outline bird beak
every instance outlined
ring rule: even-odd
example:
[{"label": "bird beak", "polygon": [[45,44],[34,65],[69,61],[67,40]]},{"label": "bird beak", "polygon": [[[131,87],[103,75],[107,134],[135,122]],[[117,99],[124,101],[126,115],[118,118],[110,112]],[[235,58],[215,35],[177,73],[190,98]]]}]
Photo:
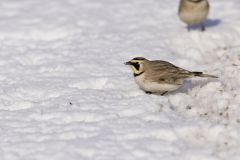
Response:
[{"label": "bird beak", "polygon": [[129,60],[128,62],[123,63],[126,65],[131,65],[132,64]]}]

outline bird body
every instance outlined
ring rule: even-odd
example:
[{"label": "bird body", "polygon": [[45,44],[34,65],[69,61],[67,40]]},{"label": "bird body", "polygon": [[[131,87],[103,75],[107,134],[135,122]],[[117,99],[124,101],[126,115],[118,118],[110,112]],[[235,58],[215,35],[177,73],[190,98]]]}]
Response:
[{"label": "bird body", "polygon": [[137,57],[125,63],[126,65],[130,65],[134,73],[134,77],[135,81],[139,86],[142,89],[148,93],[153,93],[173,91],[177,89],[183,84],[184,80],[184,79],[194,77],[208,77],[217,78],[217,77],[212,75],[204,74],[201,72],[193,72],[183,69],[165,61],[157,60],[151,61],[146,59],[142,57]]},{"label": "bird body", "polygon": [[173,91],[179,88],[181,86],[178,84],[170,84],[157,82],[151,81],[147,78],[146,79],[146,74],[144,73],[134,78],[136,83],[140,86],[140,88],[148,92],[152,92],[154,93],[158,92]]},{"label": "bird body", "polygon": [[209,9],[210,7],[208,1],[209,0],[181,0],[180,2],[178,16],[179,14],[179,18],[188,25],[199,24],[201,24],[202,28],[202,31],[205,30],[205,25],[204,27],[203,21],[206,20],[207,17],[209,13]]}]

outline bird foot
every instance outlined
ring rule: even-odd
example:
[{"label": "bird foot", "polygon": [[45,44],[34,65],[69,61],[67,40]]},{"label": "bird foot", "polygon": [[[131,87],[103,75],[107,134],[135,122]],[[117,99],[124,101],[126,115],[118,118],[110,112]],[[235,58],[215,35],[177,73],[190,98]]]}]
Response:
[{"label": "bird foot", "polygon": [[162,93],[161,96],[163,96],[169,91],[166,91]]},{"label": "bird foot", "polygon": [[145,91],[146,94],[151,94],[153,93],[149,91]]},{"label": "bird foot", "polygon": [[204,32],[206,30],[204,24],[201,24],[201,31]]}]

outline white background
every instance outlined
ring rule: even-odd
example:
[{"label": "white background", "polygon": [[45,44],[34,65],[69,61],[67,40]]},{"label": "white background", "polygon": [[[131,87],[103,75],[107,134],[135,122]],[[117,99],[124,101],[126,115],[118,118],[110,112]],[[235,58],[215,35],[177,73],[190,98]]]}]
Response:
[{"label": "white background", "polygon": [[[211,11],[206,24],[206,32],[200,32],[198,28],[193,28],[192,32],[187,32],[185,25],[178,18],[177,13],[179,0],[27,0],[1,0],[0,7],[0,160],[156,160],[240,160],[240,36],[240,7],[239,0],[210,0]],[[142,56],[149,59],[163,59],[191,71],[201,71],[220,76],[217,80],[202,78],[188,80],[178,91],[170,93],[163,97],[156,95],[147,95],[137,87],[133,79],[132,72],[129,67],[122,64],[136,56]]]}]

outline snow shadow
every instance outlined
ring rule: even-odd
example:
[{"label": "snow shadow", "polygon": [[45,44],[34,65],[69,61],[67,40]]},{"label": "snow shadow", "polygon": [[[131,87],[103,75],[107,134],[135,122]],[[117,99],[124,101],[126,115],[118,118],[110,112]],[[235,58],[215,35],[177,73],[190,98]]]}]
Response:
[{"label": "snow shadow", "polygon": [[[219,19],[208,19],[204,21],[204,26],[205,24],[206,29],[212,27],[214,27],[220,24],[221,24],[222,21]],[[190,30],[197,30],[201,29],[201,25],[200,24],[197,24],[189,26],[190,28]]]},{"label": "snow shadow", "polygon": [[213,79],[209,78],[210,79],[205,78],[207,79],[191,80],[185,80],[183,84],[176,92],[177,93],[186,93],[190,90],[196,87],[200,87],[199,86],[201,87],[204,86],[210,82],[215,82],[219,80],[212,78]]},{"label": "snow shadow", "polygon": [[[168,94],[181,93],[185,93],[187,94],[189,90],[191,90],[196,87],[202,87],[206,85],[210,82],[215,82],[219,80],[217,79],[212,78],[207,79],[209,78],[204,79],[198,78],[200,79],[190,80],[192,79],[186,80],[184,80],[184,82],[179,89],[175,90],[176,91],[171,91],[165,94],[164,96],[167,96]],[[152,94],[162,96],[161,94],[163,93],[154,93]]]},{"label": "snow shadow", "polygon": [[206,28],[207,27],[213,27],[218,25],[221,24],[222,21],[219,19],[207,19],[204,23]]}]

